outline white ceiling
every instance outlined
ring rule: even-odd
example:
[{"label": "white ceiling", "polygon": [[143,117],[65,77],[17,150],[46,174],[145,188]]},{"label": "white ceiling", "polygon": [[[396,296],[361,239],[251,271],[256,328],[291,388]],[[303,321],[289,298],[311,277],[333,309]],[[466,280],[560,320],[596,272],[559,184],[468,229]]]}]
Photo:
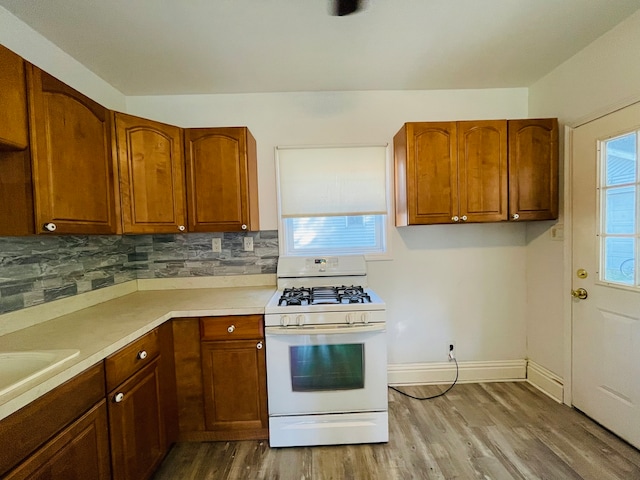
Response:
[{"label": "white ceiling", "polygon": [[510,87],[527,87],[640,8],[640,0],[366,0],[363,11],[344,17],[330,16],[330,0],[0,0],[1,5],[126,95],[316,91],[446,89]]}]

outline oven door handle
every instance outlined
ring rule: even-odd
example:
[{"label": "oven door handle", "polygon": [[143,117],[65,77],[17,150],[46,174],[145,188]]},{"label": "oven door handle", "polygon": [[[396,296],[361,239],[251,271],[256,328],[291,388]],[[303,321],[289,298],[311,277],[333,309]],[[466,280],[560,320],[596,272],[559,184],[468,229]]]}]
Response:
[{"label": "oven door handle", "polygon": [[345,334],[362,333],[386,331],[386,323],[376,323],[374,324],[364,324],[349,326],[317,326],[295,327],[265,327],[265,335],[324,335]]}]

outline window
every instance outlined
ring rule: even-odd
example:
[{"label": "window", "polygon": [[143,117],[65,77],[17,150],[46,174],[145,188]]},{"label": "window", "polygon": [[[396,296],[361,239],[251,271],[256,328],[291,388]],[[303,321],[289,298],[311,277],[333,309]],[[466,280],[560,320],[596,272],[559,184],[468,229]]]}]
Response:
[{"label": "window", "polygon": [[381,255],[387,252],[388,175],[387,146],[365,146],[361,147],[277,147],[278,194],[280,221],[280,246],[282,255],[351,254]]},{"label": "window", "polygon": [[601,177],[600,184],[600,247],[601,257],[600,280],[630,286],[639,286],[638,271],[638,242],[640,235],[638,224],[638,211],[640,187],[638,172],[638,140],[640,131],[635,131],[601,142],[600,148]]}]

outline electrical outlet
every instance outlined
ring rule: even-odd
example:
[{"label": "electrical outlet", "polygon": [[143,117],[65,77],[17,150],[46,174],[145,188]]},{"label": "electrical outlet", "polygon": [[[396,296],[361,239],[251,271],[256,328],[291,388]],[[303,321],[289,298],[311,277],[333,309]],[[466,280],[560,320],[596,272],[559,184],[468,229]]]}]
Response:
[{"label": "electrical outlet", "polygon": [[212,238],[212,252],[216,253],[220,253],[221,251],[221,238]]},{"label": "electrical outlet", "polygon": [[454,359],[455,359],[456,352],[455,351],[455,342],[450,342],[448,348],[448,360],[451,361]]},{"label": "electrical outlet", "polygon": [[243,240],[244,244],[244,251],[252,251],[254,250],[253,241],[253,237],[249,236],[245,236]]}]

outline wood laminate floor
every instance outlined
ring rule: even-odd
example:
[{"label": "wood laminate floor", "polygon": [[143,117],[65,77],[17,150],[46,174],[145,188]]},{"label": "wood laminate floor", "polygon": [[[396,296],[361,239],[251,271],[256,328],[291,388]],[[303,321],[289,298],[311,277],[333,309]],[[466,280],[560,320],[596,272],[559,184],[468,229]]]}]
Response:
[{"label": "wood laminate floor", "polygon": [[[524,382],[456,385],[446,396],[426,401],[416,401],[389,390],[390,440],[388,444],[283,448],[269,448],[267,441],[216,442],[210,443],[180,443],[174,446],[156,474],[154,480],[206,480],[241,479],[321,480],[336,479],[547,479],[640,480],[640,452],[577,411],[555,402]],[[406,392],[419,396],[427,396],[438,392],[442,387],[435,386],[403,387]]]}]

